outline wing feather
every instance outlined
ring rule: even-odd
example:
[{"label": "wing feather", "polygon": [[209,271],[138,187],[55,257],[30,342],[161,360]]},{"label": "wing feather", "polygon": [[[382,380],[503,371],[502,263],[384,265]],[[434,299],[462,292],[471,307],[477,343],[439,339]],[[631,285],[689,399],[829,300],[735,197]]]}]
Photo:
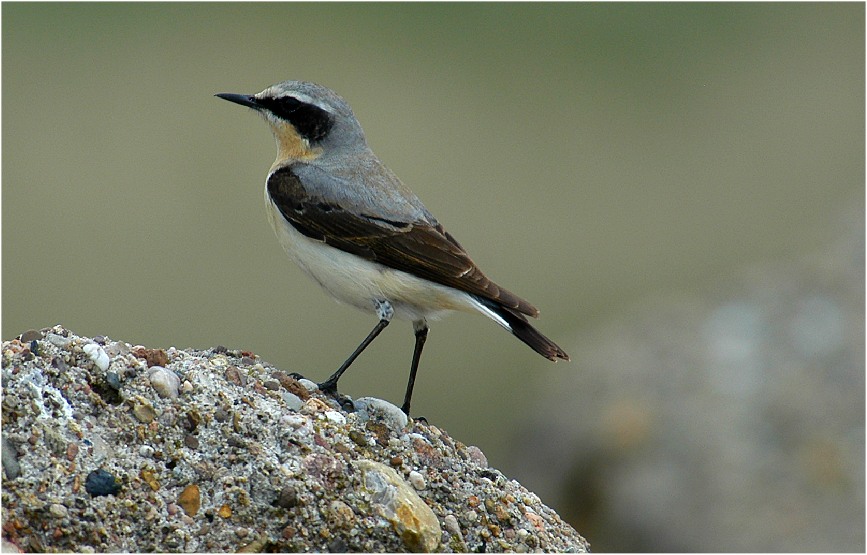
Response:
[{"label": "wing feather", "polygon": [[322,241],[336,248],[401,271],[487,299],[505,307],[530,316],[538,316],[538,310],[526,301],[499,286],[485,276],[455,239],[436,221],[401,221],[365,214],[363,210],[348,210],[338,200],[314,193],[312,188],[305,186],[301,178],[288,166],[277,170],[269,176],[267,186],[270,197],[284,218],[305,236]]}]

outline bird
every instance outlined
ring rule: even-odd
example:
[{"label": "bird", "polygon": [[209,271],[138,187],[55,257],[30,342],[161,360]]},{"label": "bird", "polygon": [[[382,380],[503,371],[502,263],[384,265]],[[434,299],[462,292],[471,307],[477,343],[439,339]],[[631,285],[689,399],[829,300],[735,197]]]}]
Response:
[{"label": "bird", "polygon": [[367,143],[363,129],[347,101],[330,89],[312,82],[291,80],[277,83],[256,94],[219,93],[214,96],[252,109],[266,120],[276,140],[277,156],[267,175],[264,193],[267,217],[284,250],[297,265],[335,299],[377,316],[378,321],[366,337],[332,375],[317,385],[322,393],[336,395],[338,380],[362,352],[395,318],[412,322],[415,338],[409,377],[401,410],[408,416],[419,363],[431,321],[455,311],[479,313],[496,322],[541,355],[553,361],[570,359],[564,350],[531,325],[527,317],[538,317],[540,311],[527,301],[495,283],[482,272],[459,243],[426,208],[418,197],[376,156]]}]

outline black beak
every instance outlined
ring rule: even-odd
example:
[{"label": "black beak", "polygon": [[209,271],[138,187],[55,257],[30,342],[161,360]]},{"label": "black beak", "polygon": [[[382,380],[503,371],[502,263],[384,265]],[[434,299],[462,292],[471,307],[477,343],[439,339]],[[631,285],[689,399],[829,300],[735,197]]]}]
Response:
[{"label": "black beak", "polygon": [[231,102],[235,103],[255,109],[259,109],[261,108],[254,96],[241,94],[227,93],[217,93],[215,96]]}]

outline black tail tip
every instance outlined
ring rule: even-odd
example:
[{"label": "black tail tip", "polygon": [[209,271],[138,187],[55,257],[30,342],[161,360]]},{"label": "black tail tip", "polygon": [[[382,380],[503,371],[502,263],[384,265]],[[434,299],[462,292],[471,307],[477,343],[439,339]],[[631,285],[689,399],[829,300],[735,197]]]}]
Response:
[{"label": "black tail tip", "polygon": [[554,362],[558,360],[571,361],[569,355],[560,347],[532,326],[528,321],[525,315],[521,313],[516,309],[505,307],[487,299],[479,298],[480,302],[504,320],[505,324],[498,322],[504,327],[509,330],[512,334],[542,356]]},{"label": "black tail tip", "polygon": [[550,345],[547,346],[551,348],[544,350],[537,349],[531,345],[529,345],[538,351],[541,354],[553,362],[557,362],[558,360],[571,361],[570,356],[560,347],[549,340]]},{"label": "black tail tip", "polygon": [[510,323],[512,332],[515,336],[541,355],[552,361],[562,360],[569,361],[570,357],[564,350],[533,327],[528,322],[517,319]]}]

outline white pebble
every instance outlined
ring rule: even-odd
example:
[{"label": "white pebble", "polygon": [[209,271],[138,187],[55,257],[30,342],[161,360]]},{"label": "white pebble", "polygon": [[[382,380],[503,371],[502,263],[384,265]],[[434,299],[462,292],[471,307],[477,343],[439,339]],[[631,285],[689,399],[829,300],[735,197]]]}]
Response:
[{"label": "white pebble", "polygon": [[84,346],[83,350],[87,355],[102,371],[106,371],[108,368],[110,363],[110,359],[102,347],[95,343],[91,343]]},{"label": "white pebble", "polygon": [[318,390],[318,385],[314,382],[305,378],[302,378],[297,381],[309,391],[312,392]]},{"label": "white pebble", "polygon": [[444,524],[447,531],[452,535],[460,536],[461,532],[459,524],[456,517],[452,514],[448,514],[444,519]]},{"label": "white pebble", "polygon": [[160,366],[152,366],[149,371],[149,378],[151,385],[157,392],[163,398],[177,399],[180,385],[180,378],[172,371]]},{"label": "white pebble", "polygon": [[284,414],[280,419],[281,425],[285,425],[294,428],[299,428],[306,425],[308,421],[308,419],[302,416],[295,414]]},{"label": "white pebble", "polygon": [[326,411],[325,414],[326,419],[340,426],[344,425],[346,423],[346,419],[341,413],[334,411]]},{"label": "white pebble", "polygon": [[422,474],[416,471],[411,471],[409,474],[408,479],[411,485],[417,490],[422,490],[426,488],[426,482]]},{"label": "white pebble", "polygon": [[361,423],[371,419],[381,421],[389,428],[398,432],[407,426],[408,420],[407,415],[399,408],[385,400],[371,397],[363,397],[353,401]]},{"label": "white pebble", "polygon": [[155,452],[154,448],[148,445],[144,445],[139,448],[139,455],[143,457],[148,458],[152,456]]}]

